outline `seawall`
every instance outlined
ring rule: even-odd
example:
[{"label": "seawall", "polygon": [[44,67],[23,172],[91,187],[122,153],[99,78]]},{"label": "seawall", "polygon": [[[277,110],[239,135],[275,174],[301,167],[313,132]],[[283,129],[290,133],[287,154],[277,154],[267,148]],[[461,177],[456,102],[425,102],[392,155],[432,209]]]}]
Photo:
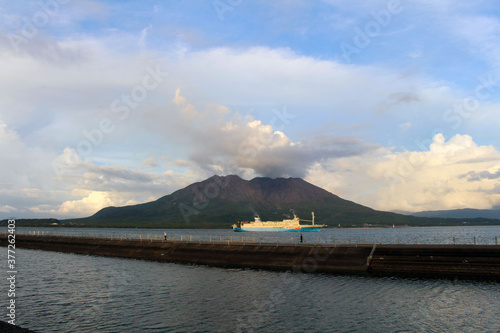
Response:
[{"label": "seawall", "polygon": [[[83,254],[150,260],[165,262],[199,264],[223,267],[265,269],[340,274],[353,274],[371,276],[395,276],[492,280],[500,282],[500,245],[381,245],[287,244],[171,241],[157,240],[129,240],[54,236],[16,235],[16,247]],[[0,246],[7,246],[7,238],[1,237]]]}]

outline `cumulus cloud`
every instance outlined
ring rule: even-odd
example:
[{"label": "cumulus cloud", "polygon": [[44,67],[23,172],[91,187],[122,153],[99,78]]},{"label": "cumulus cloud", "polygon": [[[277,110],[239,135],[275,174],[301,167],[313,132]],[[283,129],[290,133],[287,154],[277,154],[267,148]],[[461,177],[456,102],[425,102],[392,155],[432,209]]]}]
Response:
[{"label": "cumulus cloud", "polygon": [[[51,214],[58,216],[88,216],[103,208],[110,206],[120,206],[134,204],[138,203],[133,200],[127,200],[119,195],[121,194],[97,191],[90,191],[82,198],[77,200],[65,201],[56,209],[44,209],[44,206],[30,208],[34,213]],[[82,193],[79,194],[81,197]]]},{"label": "cumulus cloud", "polygon": [[[376,148],[376,145],[364,143],[360,140],[352,137],[339,137],[331,135],[318,135],[309,140],[303,140],[294,142],[282,131],[276,129],[285,128],[287,123],[296,117],[284,108],[280,111],[275,110],[275,115],[271,122],[276,128],[272,126],[250,116],[243,117],[235,112],[230,120],[224,119],[227,108],[222,108],[225,112],[221,113],[213,110],[221,110],[220,106],[211,110],[197,111],[192,111],[206,116],[202,119],[210,120],[197,123],[192,119],[186,120],[182,126],[176,121],[176,126],[182,127],[182,131],[175,134],[182,135],[190,142],[189,150],[189,159],[203,169],[212,170],[215,174],[222,170],[226,173],[237,173],[273,177],[302,177],[306,174],[308,167],[316,162],[331,158],[337,158],[362,154],[367,151]],[[173,102],[180,107],[180,113],[184,113],[184,106],[189,105],[178,89]]]},{"label": "cumulus cloud", "polygon": [[[446,141],[442,134],[436,134],[427,150],[397,152],[387,148],[380,148],[360,157],[352,157],[315,164],[309,171],[307,179],[316,184],[325,184],[325,188],[336,194],[380,210],[404,210],[413,211],[466,208],[471,207],[489,209],[500,204],[500,196],[497,192],[498,186],[498,166],[500,162],[500,152],[492,146],[479,146],[469,135],[456,135]],[[487,174],[483,170],[491,170]]]},{"label": "cumulus cloud", "polygon": [[[22,197],[24,204],[16,211],[30,217],[29,211],[39,217],[49,216],[63,218],[88,216],[107,206],[122,206],[155,200],[176,190],[199,180],[199,173],[195,170],[190,170],[183,172],[175,172],[171,170],[160,172],[149,169],[150,162],[146,160],[144,165],[149,168],[142,170],[132,170],[128,167],[117,165],[98,165],[89,160],[82,160],[77,163],[69,164],[62,175],[62,184],[70,184],[67,189],[58,191],[49,191],[51,197],[44,196],[44,192],[39,190],[34,192],[34,197],[31,201],[26,199],[26,194]],[[0,190],[0,199],[4,193]],[[8,199],[13,200],[11,194]],[[67,154],[69,149],[65,149]]]},{"label": "cumulus cloud", "polygon": [[193,179],[190,171],[184,174],[176,172],[170,170],[159,172],[151,168],[163,167],[158,163],[162,163],[164,168],[169,166],[160,158],[148,158],[141,162],[143,167],[133,169],[129,166],[115,165],[99,165],[89,159],[81,159],[77,153],[72,149],[66,148],[63,153],[55,159],[60,177],[60,182],[72,184],[73,188],[89,191],[95,190],[105,192],[125,192],[136,198],[144,197],[148,197],[153,193],[156,195],[161,195],[168,194],[168,191],[178,189],[170,186],[173,179],[177,178],[180,183],[186,183],[186,179]]},{"label": "cumulus cloud", "polygon": [[[414,74],[402,76],[399,70],[375,65],[346,65],[334,60],[320,59],[288,48],[272,47],[213,47],[192,49],[184,44],[153,53],[144,42],[163,29],[143,22],[128,32],[111,29],[100,35],[72,33],[60,38],[42,30],[15,53],[6,33],[0,31],[0,147],[3,156],[0,171],[0,212],[5,215],[30,213],[34,216],[76,217],[89,215],[108,204],[119,205],[150,200],[212,175],[236,173],[247,178],[255,176],[305,176],[335,193],[378,208],[415,210],[419,208],[459,206],[464,202],[481,208],[498,202],[495,196],[474,195],[478,193],[497,193],[498,159],[496,148],[476,144],[471,136],[436,137],[426,151],[401,151],[378,144],[384,135],[398,128],[406,134],[422,130],[422,117],[437,127],[443,123],[443,112],[457,101],[457,93],[443,83]],[[70,28],[80,20],[95,16],[103,21],[114,12],[91,0],[69,4],[49,25]],[[170,73],[139,102],[126,98],[133,93],[140,93],[148,67]],[[486,49],[496,50],[492,41],[499,31],[495,21],[485,21],[482,31],[491,31],[480,44]],[[79,144],[86,140],[92,144],[89,154],[78,152]],[[99,127],[103,120],[111,120],[114,130],[105,133]],[[458,34],[473,31],[482,24],[476,20]],[[489,105],[489,119],[498,120],[496,105]],[[130,48],[130,40],[139,41],[141,54]],[[481,108],[470,121],[480,121],[485,109]],[[376,1],[373,9],[382,8],[387,3]],[[288,109],[276,110],[276,105],[288,105]],[[472,199],[464,200],[465,194],[472,194]]]}]

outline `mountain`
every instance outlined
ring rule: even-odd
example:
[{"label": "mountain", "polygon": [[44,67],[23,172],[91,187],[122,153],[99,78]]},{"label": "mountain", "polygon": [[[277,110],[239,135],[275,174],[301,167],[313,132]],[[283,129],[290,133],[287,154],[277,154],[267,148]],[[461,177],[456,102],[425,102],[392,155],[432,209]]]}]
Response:
[{"label": "mountain", "polygon": [[423,217],[451,218],[477,218],[496,219],[500,219],[500,209],[485,210],[477,209],[458,209],[454,210],[447,210],[429,211],[425,211],[411,214],[412,216]]},{"label": "mountain", "polygon": [[[227,228],[238,220],[253,220],[254,215],[259,215],[262,220],[280,220],[291,215],[293,209],[301,219],[310,219],[311,212],[315,212],[317,223],[326,224],[333,228],[339,226],[346,227],[408,225],[434,225],[461,224],[463,221],[409,216],[375,210],[341,198],[300,178],[279,178],[275,179],[260,177],[248,181],[234,175],[227,176],[213,176],[201,182],[195,183],[151,202],[123,207],[106,207],[88,218],[72,219],[59,221],[61,226],[127,227],[212,228]],[[482,224],[489,221],[475,221]]]}]

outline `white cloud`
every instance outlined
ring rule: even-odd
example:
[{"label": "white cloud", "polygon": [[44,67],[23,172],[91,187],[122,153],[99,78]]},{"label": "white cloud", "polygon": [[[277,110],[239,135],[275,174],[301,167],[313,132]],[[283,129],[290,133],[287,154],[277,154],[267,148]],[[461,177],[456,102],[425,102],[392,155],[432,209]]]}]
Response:
[{"label": "white cloud", "polygon": [[[145,40],[159,40],[166,28],[156,21],[154,30],[149,21],[127,22],[127,29],[122,28],[114,15],[121,12],[119,6],[112,8],[95,1],[82,1],[69,4],[17,53],[13,51],[6,33],[0,30],[0,159],[0,212],[22,214],[30,209],[38,214],[55,214],[59,217],[85,216],[103,205],[145,201],[165,194],[216,173],[222,174],[237,173],[248,178],[256,175],[281,176],[306,176],[336,193],[378,208],[417,210],[422,207],[460,206],[466,193],[474,193],[468,202],[482,208],[497,203],[497,149],[473,142],[498,142],[484,137],[493,137],[499,124],[498,105],[482,105],[469,117],[460,117],[460,129],[472,136],[456,135],[455,123],[442,119],[445,112],[471,92],[457,83],[430,77],[417,71],[372,64],[346,65],[325,56],[320,59],[298,47],[294,50],[264,42],[220,43],[215,47],[185,44],[154,49]],[[492,65],[497,58],[499,24],[496,18],[476,15],[451,1],[426,1],[413,1],[406,14],[429,19],[443,15],[443,20],[432,24],[449,28],[445,33],[467,41]],[[142,84],[148,66],[170,72],[162,83],[126,114],[112,109],[113,101],[120,100]],[[343,9],[350,29],[371,11],[385,8],[387,1],[373,1],[368,5],[332,0],[332,4]],[[414,133],[430,133],[442,126],[451,137],[448,141],[437,135],[426,151],[398,151],[414,141]],[[78,144],[94,133],[103,119],[112,120],[113,131],[106,133],[85,157],[78,152]],[[75,27],[88,18],[98,19],[88,26],[102,24],[102,33],[82,31]],[[423,61],[435,45],[411,46],[417,61]],[[1,12],[7,23],[1,27],[11,29],[20,17]],[[284,105],[295,118],[279,119],[274,111]],[[304,2],[293,14],[302,19],[300,10],[312,7]],[[421,3],[434,7],[412,12]],[[50,35],[52,27],[61,27],[57,35]],[[477,133],[490,126],[480,141]],[[130,40],[139,42],[140,48],[131,48]],[[188,31],[191,27],[179,26],[174,31]],[[388,143],[399,143],[396,148],[384,148]],[[394,31],[407,29],[395,23]],[[113,18],[113,28],[105,23]],[[305,24],[298,29],[309,31]],[[189,32],[198,35],[194,28]]]},{"label": "white cloud", "polygon": [[495,191],[498,187],[498,177],[494,177],[500,165],[500,152],[492,146],[478,146],[469,135],[456,135],[447,141],[442,134],[436,134],[427,151],[413,151],[395,152],[389,149],[382,148],[377,151],[371,151],[364,156],[358,156],[335,160],[331,160],[327,163],[318,163],[309,170],[307,179],[316,184],[325,184],[325,188],[336,194],[362,204],[381,210],[404,210],[413,211],[468,208],[476,208],[489,209],[500,204],[500,195]]},{"label": "white cloud", "polygon": [[[179,61],[178,67],[173,69],[174,75],[181,77],[180,73],[189,80],[186,85],[203,87],[205,93],[226,104],[239,105],[244,104],[277,105],[306,105],[310,107],[328,107],[339,112],[358,112],[360,102],[366,105],[379,103],[392,93],[404,91],[414,84],[408,77],[403,80],[397,80],[398,73],[391,70],[368,66],[359,66],[345,65],[332,61],[319,60],[311,57],[297,55],[289,49],[270,49],[263,46],[246,49],[217,48],[198,52],[192,52],[186,57]],[[358,99],[361,92],[363,92],[363,100]]]},{"label": "white cloud", "polygon": [[[190,160],[201,169],[205,169],[209,173],[237,173],[248,175],[298,177],[304,176],[308,166],[317,161],[333,157],[353,156],[372,148],[376,145],[365,144],[360,140],[347,137],[340,137],[332,135],[314,136],[311,140],[294,142],[285,134],[286,123],[295,117],[285,110],[275,111],[275,115],[268,124],[249,116],[243,117],[235,112],[230,120],[225,120],[225,115],[219,113],[220,107],[198,110],[193,106],[192,112],[201,115],[195,118],[176,118],[174,113],[169,115],[169,119],[175,119],[175,137],[178,142],[186,142],[185,148]],[[177,113],[185,114],[185,105],[190,105],[177,89],[175,101],[181,101]],[[276,130],[280,128],[285,130]]]},{"label": "white cloud", "polygon": [[[3,189],[19,189],[39,186],[44,183],[49,167],[45,162],[47,157],[49,158],[53,156],[45,151],[40,147],[27,146],[23,140],[19,133],[0,121],[0,149],[1,153],[0,160],[0,184]],[[26,160],[29,155],[30,160]]]},{"label": "white cloud", "polygon": [[0,212],[3,213],[10,213],[16,211],[17,209],[8,205],[0,205]]},{"label": "white cloud", "polygon": [[43,210],[44,206],[31,208],[32,211],[36,213],[52,214],[56,216],[62,216],[83,217],[92,215],[101,209],[110,206],[122,206],[126,205],[137,204],[137,202],[133,200],[128,200],[122,197],[122,194],[97,191],[90,191],[85,193],[83,198],[77,200],[65,201],[56,209]]},{"label": "white cloud", "polygon": [[181,106],[185,104],[186,104],[186,99],[184,97],[180,96],[180,88],[177,88],[176,93],[175,91],[175,96],[173,100],[173,101],[176,105]]}]

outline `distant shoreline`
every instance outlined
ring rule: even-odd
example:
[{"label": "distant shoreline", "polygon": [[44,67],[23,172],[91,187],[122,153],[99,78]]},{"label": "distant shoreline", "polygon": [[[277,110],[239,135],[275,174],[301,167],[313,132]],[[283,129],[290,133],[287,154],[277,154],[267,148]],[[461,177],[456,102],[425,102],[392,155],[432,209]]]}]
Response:
[{"label": "distant shoreline", "polygon": [[[79,229],[148,229],[171,230],[231,230],[231,226],[225,227],[181,227],[179,226],[175,227],[169,226],[168,227],[156,226],[87,226],[49,225],[27,225],[19,224],[17,228],[45,228],[58,229],[62,228]],[[394,228],[391,226],[365,227],[324,227],[323,230],[333,230],[337,229],[348,230],[361,230],[392,229],[419,228],[431,228],[454,227],[498,227],[500,224],[490,225],[413,225],[395,226]],[[256,232],[244,232],[244,234],[249,234],[253,233],[262,234],[266,234],[267,232]],[[294,232],[290,231],[282,233],[289,234],[296,234],[301,232]],[[322,233],[320,231],[312,233]]]}]

